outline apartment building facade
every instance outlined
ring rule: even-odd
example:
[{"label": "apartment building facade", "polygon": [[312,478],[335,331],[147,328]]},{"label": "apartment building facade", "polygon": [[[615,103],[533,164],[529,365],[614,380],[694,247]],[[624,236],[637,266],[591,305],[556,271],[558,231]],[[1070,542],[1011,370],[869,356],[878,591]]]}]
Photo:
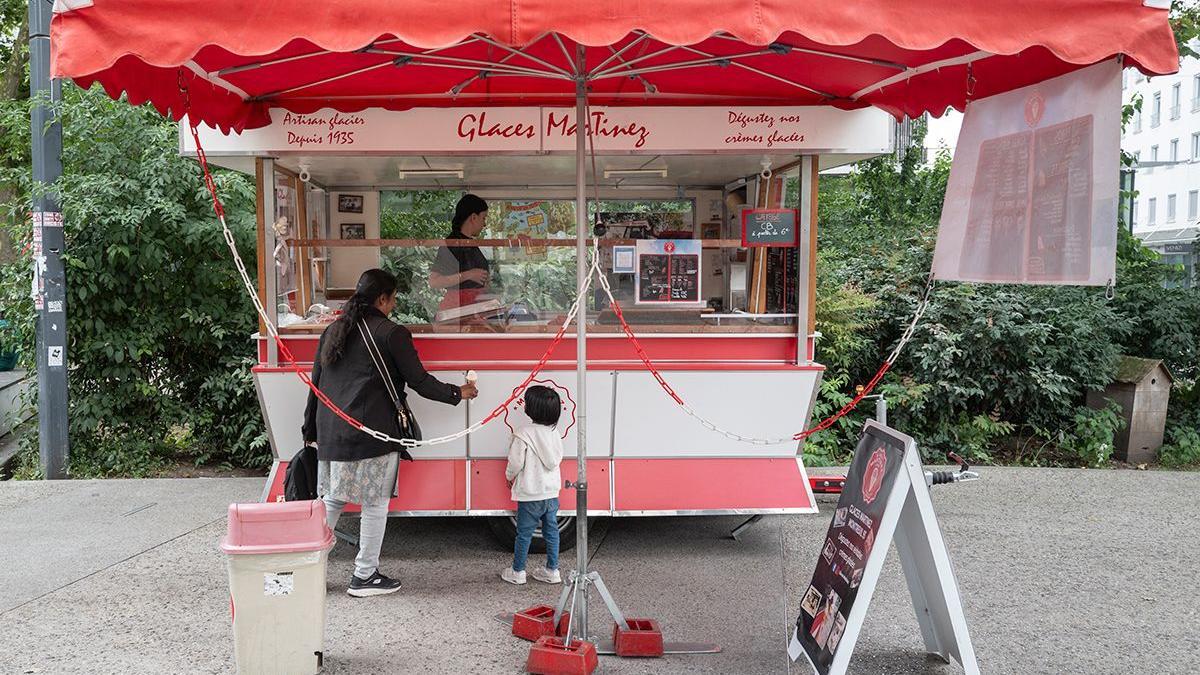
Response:
[{"label": "apartment building facade", "polygon": [[1186,58],[1177,74],[1148,79],[1131,68],[1123,73],[1123,100],[1129,102],[1140,96],[1143,104],[1123,131],[1122,148],[1137,159],[1134,186],[1138,193],[1130,213],[1133,231],[1146,245],[1162,254],[1165,262],[1183,265],[1189,284],[1200,283],[1200,251],[1196,241],[1200,233],[1200,59]]}]

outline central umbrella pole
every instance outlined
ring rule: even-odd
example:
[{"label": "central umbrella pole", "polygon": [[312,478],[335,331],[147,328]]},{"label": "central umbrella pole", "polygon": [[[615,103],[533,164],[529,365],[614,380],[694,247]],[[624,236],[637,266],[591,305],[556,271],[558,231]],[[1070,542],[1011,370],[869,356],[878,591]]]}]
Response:
[{"label": "central umbrella pole", "polygon": [[[536,641],[531,649],[530,664],[536,659],[558,662],[570,661],[574,670],[587,660],[584,655],[590,649],[593,660],[597,652],[622,656],[662,656],[665,652],[680,654],[718,653],[721,647],[708,643],[663,643],[661,630],[653,619],[626,619],[599,573],[588,569],[587,452],[586,435],[587,362],[586,362],[587,298],[581,296],[579,312],[576,315],[576,374],[577,374],[577,476],[574,482],[568,480],[564,487],[576,490],[576,570],[570,574],[563,588],[557,606],[548,621],[541,611],[545,606],[536,606],[517,615],[501,615],[497,618],[513,627],[513,634]],[[576,83],[576,208],[577,291],[582,292],[591,273],[587,242],[589,231],[586,160],[588,139],[586,62],[584,45],[576,45],[575,82]],[[594,585],[614,621],[613,640],[598,644],[589,631],[589,590]],[[570,612],[562,647],[545,646],[539,638],[558,632],[564,612]],[[520,629],[517,620],[522,619]]]},{"label": "central umbrella pole", "polygon": [[[580,298],[581,306],[577,318],[576,340],[578,417],[577,438],[577,468],[576,493],[577,573],[583,581],[578,588],[578,603],[575,610],[580,629],[579,635],[588,640],[588,585],[586,581],[588,569],[587,470],[586,435],[587,426],[586,365],[587,298]],[[585,48],[581,43],[576,49],[576,222],[577,288],[584,289],[590,269],[587,258],[587,246],[588,217],[586,191],[586,166],[585,161],[588,127],[586,116],[586,77]]]}]

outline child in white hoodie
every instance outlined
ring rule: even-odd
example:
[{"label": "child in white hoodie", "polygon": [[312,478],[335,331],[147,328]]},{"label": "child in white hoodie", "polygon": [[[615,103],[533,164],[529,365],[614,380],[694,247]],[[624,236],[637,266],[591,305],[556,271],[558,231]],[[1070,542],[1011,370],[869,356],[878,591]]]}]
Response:
[{"label": "child in white hoodie", "polygon": [[559,533],[557,526],[558,497],[561,484],[560,466],[563,455],[562,440],[556,428],[561,412],[561,399],[555,390],[545,386],[535,385],[527,388],[524,394],[524,409],[533,424],[520,427],[514,432],[508,455],[506,478],[511,488],[512,499],[517,502],[517,531],[513,564],[499,575],[504,581],[519,585],[526,583],[526,560],[534,531],[540,524],[546,545],[547,560],[545,566],[534,569],[532,574],[535,579],[550,584],[561,584],[561,575],[558,569]]}]

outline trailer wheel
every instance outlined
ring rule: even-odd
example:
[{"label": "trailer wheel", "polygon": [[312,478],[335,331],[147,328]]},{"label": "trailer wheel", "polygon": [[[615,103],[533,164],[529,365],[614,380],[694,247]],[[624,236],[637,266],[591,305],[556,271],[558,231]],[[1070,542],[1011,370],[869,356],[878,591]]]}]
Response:
[{"label": "trailer wheel", "polygon": [[[516,520],[515,516],[488,517],[489,526],[496,539],[502,546],[511,551],[515,545],[516,531]],[[557,522],[560,538],[560,552],[570,550],[576,545],[576,516],[558,515]],[[541,526],[534,530],[533,538],[530,547],[530,553],[544,553],[546,549],[545,540],[542,535]]]}]

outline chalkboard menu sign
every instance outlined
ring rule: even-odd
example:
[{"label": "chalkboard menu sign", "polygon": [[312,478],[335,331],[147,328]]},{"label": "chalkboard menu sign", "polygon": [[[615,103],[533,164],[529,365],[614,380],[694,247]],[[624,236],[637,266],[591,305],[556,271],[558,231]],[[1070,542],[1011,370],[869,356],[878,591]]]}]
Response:
[{"label": "chalkboard menu sign", "polygon": [[700,304],[701,260],[701,242],[694,240],[638,240],[637,245],[637,263],[636,304]]},{"label": "chalkboard menu sign", "polygon": [[905,447],[894,437],[869,426],[860,439],[827,535],[823,541],[811,582],[803,596],[795,636],[817,672],[823,675],[829,673],[864,578],[868,558],[887,555],[889,533],[883,535],[884,543],[876,549],[877,537],[887,504],[903,462]]},{"label": "chalkboard menu sign", "polygon": [[794,247],[797,243],[797,233],[798,211],[794,209],[747,209],[742,211],[742,245],[746,247]]}]

